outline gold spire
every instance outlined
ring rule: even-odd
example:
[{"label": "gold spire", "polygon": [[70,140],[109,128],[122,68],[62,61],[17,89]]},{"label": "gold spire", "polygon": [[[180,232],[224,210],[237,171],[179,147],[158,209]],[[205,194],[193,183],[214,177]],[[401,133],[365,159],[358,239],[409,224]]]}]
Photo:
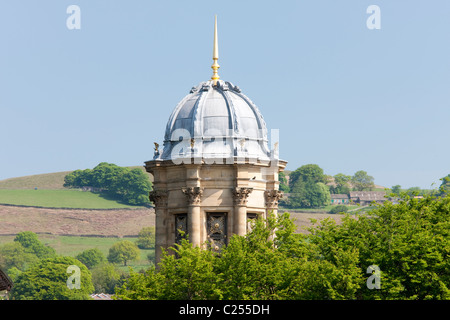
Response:
[{"label": "gold spire", "polygon": [[219,57],[218,48],[217,26],[217,14],[215,17],[214,33],[214,37],[213,56],[213,64],[211,67],[213,70],[213,74],[211,78],[214,82],[214,85],[216,85],[217,80],[221,78],[219,77],[218,73],[218,70],[220,67],[218,63],[217,62]]}]

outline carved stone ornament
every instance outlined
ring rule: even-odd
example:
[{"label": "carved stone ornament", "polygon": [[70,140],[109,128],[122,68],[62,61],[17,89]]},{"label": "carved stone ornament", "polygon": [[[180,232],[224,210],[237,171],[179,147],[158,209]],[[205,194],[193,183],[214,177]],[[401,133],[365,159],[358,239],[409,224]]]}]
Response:
[{"label": "carved stone ornament", "polygon": [[249,194],[253,191],[253,188],[245,187],[237,187],[232,191],[233,195],[234,201],[236,205],[246,205],[247,203]]},{"label": "carved stone ornament", "polygon": [[154,191],[150,191],[149,196],[150,201],[153,202],[155,206],[163,206],[167,204],[167,198],[168,196],[167,191],[163,190],[152,190]]},{"label": "carved stone ornament", "polygon": [[192,205],[196,205],[200,204],[201,200],[201,197],[203,193],[204,188],[200,187],[184,187],[183,189],[182,187],[182,192],[187,196],[189,204]]},{"label": "carved stone ornament", "polygon": [[278,205],[278,200],[282,198],[283,194],[281,191],[277,190],[266,190],[265,192],[266,206],[270,208],[277,207]]}]

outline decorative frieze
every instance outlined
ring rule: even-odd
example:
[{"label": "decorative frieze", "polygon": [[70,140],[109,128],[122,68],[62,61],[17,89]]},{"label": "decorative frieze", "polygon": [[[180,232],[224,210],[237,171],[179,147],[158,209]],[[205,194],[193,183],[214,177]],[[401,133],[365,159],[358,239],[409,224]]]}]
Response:
[{"label": "decorative frieze", "polygon": [[266,207],[270,208],[274,208],[278,207],[278,202],[282,197],[283,194],[282,191],[276,190],[266,190],[265,193]]},{"label": "decorative frieze", "polygon": [[234,202],[237,205],[246,205],[247,203],[249,194],[253,191],[253,188],[245,187],[237,187],[232,190],[232,191]]},{"label": "decorative frieze", "polygon": [[167,205],[167,201],[168,195],[167,191],[163,190],[154,190],[149,192],[149,197],[150,201],[154,203],[155,207],[158,207]]},{"label": "decorative frieze", "polygon": [[199,205],[201,202],[201,197],[203,193],[204,188],[200,187],[184,187],[183,186],[182,191],[187,197],[190,206],[191,205]]}]

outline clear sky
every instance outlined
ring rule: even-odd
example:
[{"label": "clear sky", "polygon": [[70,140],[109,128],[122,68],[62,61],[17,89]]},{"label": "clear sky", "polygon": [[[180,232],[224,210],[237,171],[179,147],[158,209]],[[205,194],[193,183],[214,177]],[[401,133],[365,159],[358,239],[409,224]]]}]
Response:
[{"label": "clear sky", "polygon": [[[304,164],[316,163],[329,175],[340,173],[352,175],[359,170],[366,170],[379,185],[429,188],[450,171],[450,1],[335,0],[279,1],[219,1],[57,0],[27,1],[0,1],[0,179],[34,174],[90,168],[103,161],[122,165],[141,165],[153,157],[153,141],[162,142],[166,123],[172,110],[194,85],[209,79],[211,74],[214,14],[218,15],[220,79],[234,82],[260,108],[269,129],[280,129],[280,157],[288,162],[288,169],[293,170]],[[69,30],[65,21],[72,15],[65,12],[71,4],[80,7],[80,29]],[[365,11],[371,4],[380,7],[380,29],[369,29],[366,23],[372,14]]]}]

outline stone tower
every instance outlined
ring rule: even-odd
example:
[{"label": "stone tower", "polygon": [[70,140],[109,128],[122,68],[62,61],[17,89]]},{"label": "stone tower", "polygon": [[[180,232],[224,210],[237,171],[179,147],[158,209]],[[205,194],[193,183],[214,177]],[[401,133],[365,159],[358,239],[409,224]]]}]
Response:
[{"label": "stone tower", "polygon": [[278,159],[278,143],[272,140],[273,147],[269,150],[266,124],[260,112],[254,103],[241,92],[240,88],[227,81],[219,80],[218,71],[217,22],[214,29],[213,72],[211,80],[203,82],[192,88],[187,96],[180,101],[169,118],[165,132],[163,150],[159,150],[159,146],[156,142],[153,160],[145,162],[145,168],[154,178],[150,199],[155,204],[156,224],[156,263],[161,259],[161,248],[168,248],[179,242],[187,233],[192,244],[218,251],[225,245],[233,234],[246,235],[249,219],[265,218],[269,211],[277,212],[278,202],[282,194],[278,189],[278,173],[284,170],[287,162]]}]

